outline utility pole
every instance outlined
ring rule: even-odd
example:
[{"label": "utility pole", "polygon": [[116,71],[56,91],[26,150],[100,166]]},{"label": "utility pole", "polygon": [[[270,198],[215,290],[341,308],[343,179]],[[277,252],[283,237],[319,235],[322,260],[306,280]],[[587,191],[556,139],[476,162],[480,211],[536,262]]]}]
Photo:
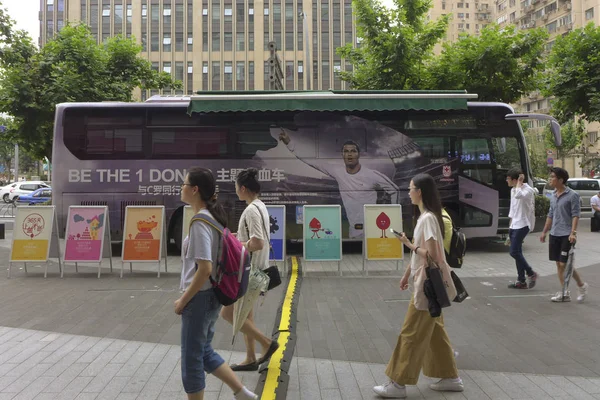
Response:
[{"label": "utility pole", "polygon": [[283,82],[284,75],[281,66],[281,62],[277,55],[277,47],[276,42],[272,41],[268,45],[270,52],[270,56],[268,60],[269,68],[269,86],[270,90],[284,90]]}]

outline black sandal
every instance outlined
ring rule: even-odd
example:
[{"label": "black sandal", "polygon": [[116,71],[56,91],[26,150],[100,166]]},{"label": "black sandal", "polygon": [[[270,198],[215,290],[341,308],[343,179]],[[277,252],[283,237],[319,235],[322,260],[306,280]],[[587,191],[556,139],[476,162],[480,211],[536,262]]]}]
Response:
[{"label": "black sandal", "polygon": [[256,361],[248,364],[241,364],[243,365],[235,364],[231,365],[230,368],[234,371],[257,371],[259,365]]},{"label": "black sandal", "polygon": [[266,352],[257,362],[259,365],[262,364],[270,359],[274,353],[279,347],[279,343],[275,340],[273,340]]}]

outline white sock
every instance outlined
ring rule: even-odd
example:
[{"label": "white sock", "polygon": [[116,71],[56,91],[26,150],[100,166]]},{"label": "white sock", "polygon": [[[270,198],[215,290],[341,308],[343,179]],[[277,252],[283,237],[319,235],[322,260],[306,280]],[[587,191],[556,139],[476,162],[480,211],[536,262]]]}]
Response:
[{"label": "white sock", "polygon": [[405,386],[403,385],[401,385],[393,381],[392,382],[396,388],[401,389],[405,388]]},{"label": "white sock", "polygon": [[256,394],[249,390],[247,387],[243,386],[243,387],[238,393],[234,394],[235,399],[238,400],[253,400],[257,398]]}]

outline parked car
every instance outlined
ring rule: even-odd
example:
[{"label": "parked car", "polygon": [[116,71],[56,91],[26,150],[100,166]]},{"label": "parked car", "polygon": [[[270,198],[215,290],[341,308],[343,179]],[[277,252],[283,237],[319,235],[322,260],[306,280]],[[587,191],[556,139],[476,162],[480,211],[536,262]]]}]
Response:
[{"label": "parked car", "polygon": [[52,192],[52,188],[40,188],[29,194],[23,194],[18,197],[17,202],[21,204],[26,204],[31,205],[36,204],[43,203],[51,199]]},{"label": "parked car", "polygon": [[[575,191],[579,194],[581,201],[581,207],[582,211],[591,211],[591,205],[590,201],[593,196],[597,194],[600,190],[600,179],[588,178],[570,178],[567,182],[567,186]],[[550,188],[548,184],[544,189],[544,196],[550,197],[554,193],[554,189]]]},{"label": "parked car", "polygon": [[16,186],[18,182],[14,182],[16,183],[9,184],[0,188],[0,198],[2,198],[3,199],[5,203],[9,203],[9,196],[10,190]]},{"label": "parked car", "polygon": [[7,193],[2,193],[2,197],[4,201],[8,203],[14,201],[21,195],[26,194],[30,194],[38,189],[43,188],[48,188],[48,185],[41,181],[24,181],[22,182],[18,182],[12,185]]},{"label": "parked car", "polygon": [[547,185],[547,181],[545,179],[539,178],[535,178],[535,176],[532,180],[533,182],[533,186],[536,190],[537,189],[539,195],[542,195],[544,191],[545,186]]}]

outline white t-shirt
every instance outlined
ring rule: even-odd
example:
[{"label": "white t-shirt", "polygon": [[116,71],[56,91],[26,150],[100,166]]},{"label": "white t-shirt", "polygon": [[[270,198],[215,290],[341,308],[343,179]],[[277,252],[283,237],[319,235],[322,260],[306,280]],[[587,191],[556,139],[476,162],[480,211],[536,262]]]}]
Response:
[{"label": "white t-shirt", "polygon": [[[429,239],[433,238],[441,248],[439,249],[440,254],[444,254],[443,245],[443,236],[437,219],[432,212],[426,211],[418,218],[413,237],[414,237],[414,245],[423,248],[425,244]],[[413,252],[411,259],[411,268],[414,273],[418,268],[418,266],[423,265],[423,257]]]},{"label": "white t-shirt", "polygon": [[[363,224],[364,212],[364,204],[377,204],[377,190],[382,190],[389,194],[398,195],[398,188],[393,181],[380,172],[361,166],[360,170],[354,174],[348,173],[342,160],[338,163],[321,162],[315,159],[306,160],[296,156],[300,160],[336,180],[349,223],[349,238],[356,238],[362,237],[363,231],[354,227],[358,224]],[[295,148],[292,141],[287,146],[289,150],[293,153]]]},{"label": "white t-shirt", "polygon": [[[252,257],[251,264],[253,268],[257,268],[261,270],[268,269],[270,245],[270,235],[268,231],[270,226],[269,216],[268,211],[264,203],[260,200],[256,199],[246,207],[242,214],[239,222],[237,235],[239,240],[244,243],[251,238],[256,238],[264,241],[263,249],[252,252]],[[267,230],[265,233],[265,227]]]},{"label": "white t-shirt", "polygon": [[528,226],[531,232],[534,228],[535,220],[535,193],[533,188],[526,183],[524,183],[521,188],[513,187],[511,191],[511,201],[510,205],[509,218],[511,218],[511,222],[510,229],[520,229]]},{"label": "white t-shirt", "polygon": [[[216,279],[218,251],[220,236],[216,230],[206,223],[202,221],[195,221],[191,224],[189,235],[184,239],[181,256],[182,260],[182,268],[180,286],[180,290],[186,290],[192,281],[196,271],[196,260],[208,260],[212,262],[213,266],[211,275],[213,279]],[[209,278],[201,289],[203,291],[213,288]],[[208,210],[204,209],[199,212],[205,214],[214,219]]]},{"label": "white t-shirt", "polygon": [[592,207],[592,211],[595,212],[596,212],[593,207],[594,205],[599,208],[600,208],[600,197],[597,193],[597,195],[594,195],[590,200],[590,204]]}]

